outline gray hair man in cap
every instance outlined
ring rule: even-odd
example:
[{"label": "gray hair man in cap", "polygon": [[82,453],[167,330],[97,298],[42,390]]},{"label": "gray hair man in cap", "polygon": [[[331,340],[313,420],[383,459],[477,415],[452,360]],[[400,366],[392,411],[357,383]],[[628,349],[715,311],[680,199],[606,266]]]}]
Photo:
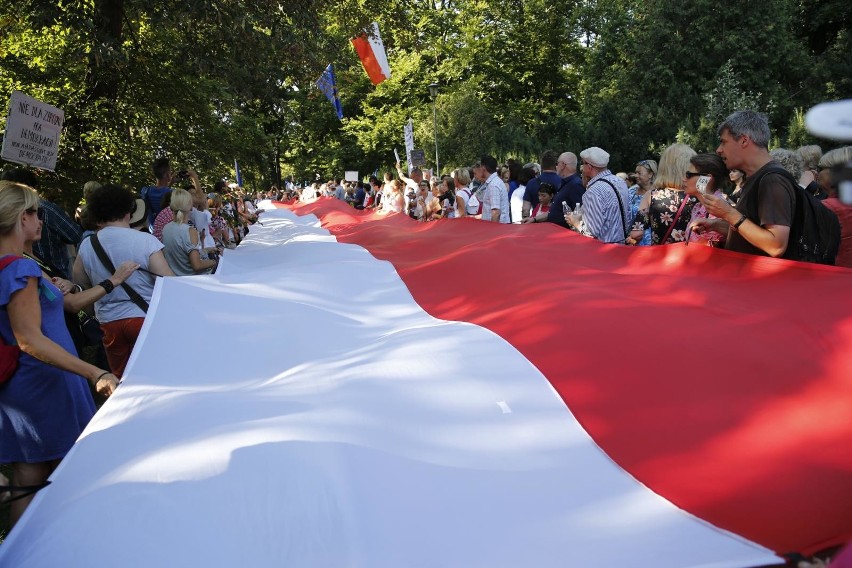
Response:
[{"label": "gray hair man in cap", "polygon": [[608,170],[609,154],[598,146],[584,149],[580,154],[583,166],[583,176],[589,179],[582,201],[584,211],[582,218],[573,212],[565,215],[565,220],[571,228],[584,235],[592,237],[607,243],[624,243],[631,221],[629,214],[630,201],[628,188],[624,181]]}]

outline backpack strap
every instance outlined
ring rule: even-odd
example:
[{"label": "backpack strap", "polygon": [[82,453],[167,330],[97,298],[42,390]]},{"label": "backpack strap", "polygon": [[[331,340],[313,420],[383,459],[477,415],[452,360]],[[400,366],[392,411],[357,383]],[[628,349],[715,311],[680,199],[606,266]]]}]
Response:
[{"label": "backpack strap", "polygon": [[17,255],[8,255],[0,259],[0,270],[4,269],[13,262],[20,259],[25,258]]},{"label": "backpack strap", "polygon": [[[793,193],[796,199],[793,205],[793,218],[791,222],[794,226],[800,215],[800,210],[802,205],[798,190],[801,188],[798,181],[794,179],[792,174],[778,164],[774,164],[762,171],[759,176],[749,178],[746,180],[740,200],[745,200],[746,210],[746,216],[752,221],[760,226],[760,214],[757,205],[760,200],[760,185],[766,174],[777,174],[786,178],[789,182],[793,184]],[[790,227],[791,232],[794,227]]]},{"label": "backpack strap", "polygon": [[[97,234],[91,235],[91,242],[94,250],[103,265],[110,273],[114,273],[116,269],[98,239]],[[121,285],[133,303],[137,305],[146,315],[149,308],[148,302],[130,286],[127,282],[123,282]]]}]

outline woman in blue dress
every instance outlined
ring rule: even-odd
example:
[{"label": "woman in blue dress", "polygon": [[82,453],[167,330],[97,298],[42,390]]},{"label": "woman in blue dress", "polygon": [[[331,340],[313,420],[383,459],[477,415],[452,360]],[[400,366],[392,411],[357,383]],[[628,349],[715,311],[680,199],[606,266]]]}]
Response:
[{"label": "woman in blue dress", "polygon": [[[95,412],[95,407],[87,380],[94,384],[98,393],[108,397],[117,386],[117,377],[78,358],[64,320],[62,293],[44,277],[36,261],[22,257],[25,241],[40,239],[43,214],[39,208],[39,197],[29,186],[0,180],[0,259],[9,255],[19,257],[0,271],[0,334],[7,344],[18,344],[21,350],[17,372],[0,388],[0,463],[11,463],[13,487],[29,487],[41,485],[72,446]],[[13,501],[10,506],[10,520],[13,526],[31,500],[31,495]],[[13,491],[12,498],[24,494]]]}]

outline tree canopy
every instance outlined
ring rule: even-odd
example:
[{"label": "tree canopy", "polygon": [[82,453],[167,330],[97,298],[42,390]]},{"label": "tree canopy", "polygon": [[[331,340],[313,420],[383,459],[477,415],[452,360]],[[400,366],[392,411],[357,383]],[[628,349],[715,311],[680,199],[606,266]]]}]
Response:
[{"label": "tree canopy", "polygon": [[[0,0],[0,94],[18,90],[65,110],[66,122],[56,172],[43,177],[45,188],[68,203],[78,200],[83,182],[92,179],[117,182],[136,188],[149,182],[152,158],[167,154],[177,164],[195,168],[206,183],[233,175],[233,161],[238,159],[247,188],[262,189],[289,174],[300,181],[341,175],[344,169],[367,174],[392,166],[394,148],[403,149],[403,126],[410,118],[415,126],[415,144],[433,160],[436,133],[442,170],[469,164],[481,153],[527,161],[548,148],[577,151],[594,144],[609,150],[615,167],[627,168],[640,159],[657,156],[665,145],[684,140],[701,152],[714,148],[716,124],[728,113],[746,106],[768,113],[778,145],[813,142],[801,126],[803,110],[819,102],[852,96],[852,6],[838,0],[709,1],[637,0],[301,0],[286,2],[231,0],[173,0],[151,3],[138,0]],[[373,87],[348,40],[378,21],[392,71],[391,78]],[[342,121],[314,83],[328,63],[334,64],[344,113]],[[433,101],[426,86],[436,81],[441,87]],[[433,110],[437,113],[437,133],[432,124]]]}]

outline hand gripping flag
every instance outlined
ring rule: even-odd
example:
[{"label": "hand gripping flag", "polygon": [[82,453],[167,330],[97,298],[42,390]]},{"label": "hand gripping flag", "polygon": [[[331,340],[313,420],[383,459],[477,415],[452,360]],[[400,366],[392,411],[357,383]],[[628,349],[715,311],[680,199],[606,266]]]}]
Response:
[{"label": "hand gripping flag", "polygon": [[391,76],[390,70],[387,59],[385,49],[380,36],[378,25],[375,21],[371,26],[370,33],[363,33],[351,40],[371,81],[375,86]]},{"label": "hand gripping flag", "polygon": [[332,64],[329,64],[316,83],[318,87],[326,96],[333,105],[335,109],[338,118],[342,120],[343,116],[342,106],[339,97],[336,85],[336,81],[333,69]]}]

